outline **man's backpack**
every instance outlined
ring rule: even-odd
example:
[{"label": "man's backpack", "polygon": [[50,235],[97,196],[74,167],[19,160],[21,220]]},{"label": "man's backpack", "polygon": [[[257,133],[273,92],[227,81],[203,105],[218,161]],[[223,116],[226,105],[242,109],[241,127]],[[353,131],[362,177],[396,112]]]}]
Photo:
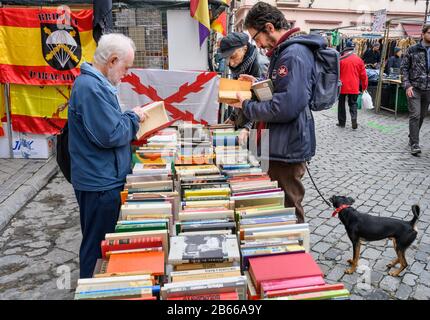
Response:
[{"label": "man's backpack", "polygon": [[320,111],[329,109],[338,101],[341,87],[340,76],[340,55],[334,48],[319,48],[314,50],[315,62],[315,84],[314,84],[310,107],[312,111]]},{"label": "man's backpack", "polygon": [[59,132],[56,136],[57,140],[56,147],[56,160],[59,167],[64,176],[69,183],[71,183],[71,163],[68,145],[68,122],[66,122],[65,127],[61,128],[47,117],[44,117],[45,121],[46,121]]},{"label": "man's backpack", "polygon": [[288,46],[294,43],[298,43],[306,46],[314,53],[315,61],[315,67],[314,72],[315,82],[313,86],[313,93],[310,102],[310,109],[313,111],[320,111],[329,109],[338,101],[339,97],[341,84],[340,79],[340,55],[338,51],[332,48],[327,48],[321,36],[313,35],[301,35],[291,39],[284,43],[284,46]]},{"label": "man's backpack", "polygon": [[69,150],[68,143],[68,123],[66,122],[65,126],[61,129],[60,133],[55,137],[57,137],[56,152],[56,157],[57,163],[61,171],[68,182],[71,183],[71,163]]}]

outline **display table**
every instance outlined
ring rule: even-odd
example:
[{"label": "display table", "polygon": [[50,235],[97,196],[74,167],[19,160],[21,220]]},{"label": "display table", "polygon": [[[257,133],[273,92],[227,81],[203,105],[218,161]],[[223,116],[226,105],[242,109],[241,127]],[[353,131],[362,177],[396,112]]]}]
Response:
[{"label": "display table", "polygon": [[394,110],[387,107],[380,106],[380,109],[383,109],[392,112],[394,112],[395,116],[395,120],[397,118],[398,104],[398,100],[399,88],[401,84],[401,82],[400,80],[392,79],[383,79],[383,83],[386,84],[391,84],[396,85]]}]

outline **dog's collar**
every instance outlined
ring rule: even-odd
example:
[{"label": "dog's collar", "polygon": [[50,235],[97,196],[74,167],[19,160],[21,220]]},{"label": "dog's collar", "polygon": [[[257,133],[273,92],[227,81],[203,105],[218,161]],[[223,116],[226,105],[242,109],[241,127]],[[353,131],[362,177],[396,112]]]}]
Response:
[{"label": "dog's collar", "polygon": [[332,217],[334,217],[344,209],[348,208],[351,206],[349,205],[344,204],[337,208],[335,210],[332,214]]}]

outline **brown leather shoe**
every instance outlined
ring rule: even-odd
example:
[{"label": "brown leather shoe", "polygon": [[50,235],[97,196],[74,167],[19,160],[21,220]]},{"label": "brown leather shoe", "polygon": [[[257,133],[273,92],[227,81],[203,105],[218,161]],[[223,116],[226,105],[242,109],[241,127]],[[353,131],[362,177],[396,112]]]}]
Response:
[{"label": "brown leather shoe", "polygon": [[354,129],[354,130],[358,128],[357,120],[352,120],[352,129]]}]

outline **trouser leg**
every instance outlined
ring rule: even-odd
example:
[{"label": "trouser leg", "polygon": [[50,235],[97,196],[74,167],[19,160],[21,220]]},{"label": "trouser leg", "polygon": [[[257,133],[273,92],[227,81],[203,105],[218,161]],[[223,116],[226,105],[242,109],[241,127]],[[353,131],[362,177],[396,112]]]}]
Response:
[{"label": "trouser leg", "polygon": [[114,232],[116,223],[118,219],[121,204],[120,193],[123,187],[99,192],[92,192],[75,190],[76,197],[80,208],[80,217],[82,233],[82,240],[79,253],[80,265],[80,278],[91,278],[93,274],[97,259],[101,258],[101,250],[100,246],[101,242],[105,238],[105,234]]},{"label": "trouser leg", "polygon": [[279,187],[283,189],[285,193],[285,207],[295,207],[296,211],[296,215],[298,223],[304,223],[304,211],[302,203],[305,193],[305,189],[303,185],[302,180],[306,170],[306,166],[305,163],[286,163],[278,161],[270,161],[269,166],[269,176],[274,180],[278,181]]},{"label": "trouser leg", "polygon": [[411,98],[408,97],[409,122],[409,137],[411,145],[419,144],[419,131],[420,127],[421,109],[421,94],[418,90],[414,89],[414,96]]},{"label": "trouser leg", "polygon": [[342,94],[340,94],[338,104],[338,123],[343,126],[346,122],[346,114],[345,105],[346,95]]}]

